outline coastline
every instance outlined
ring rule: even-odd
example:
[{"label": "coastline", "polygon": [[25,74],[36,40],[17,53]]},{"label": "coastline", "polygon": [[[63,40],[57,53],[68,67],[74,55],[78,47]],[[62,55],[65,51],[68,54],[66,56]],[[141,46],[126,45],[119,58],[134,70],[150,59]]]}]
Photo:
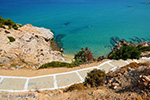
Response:
[{"label": "coastline", "polygon": [[68,62],[71,63],[73,61],[74,55],[72,54],[63,54],[63,58]]}]

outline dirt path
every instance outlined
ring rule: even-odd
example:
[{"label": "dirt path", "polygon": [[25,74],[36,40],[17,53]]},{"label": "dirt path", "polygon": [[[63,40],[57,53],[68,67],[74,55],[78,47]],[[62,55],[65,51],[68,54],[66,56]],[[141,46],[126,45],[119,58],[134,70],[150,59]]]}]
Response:
[{"label": "dirt path", "polygon": [[108,61],[108,59],[106,59],[102,61],[97,63],[98,62],[96,62],[89,64],[80,65],[79,67],[69,68],[64,68],[66,67],[60,68],[54,68],[42,69],[38,70],[24,69],[18,69],[10,70],[0,69],[0,75],[3,76],[17,76],[30,77],[43,75],[54,74],[58,73],[67,72],[80,69],[86,68],[94,66],[97,66],[106,61]]}]

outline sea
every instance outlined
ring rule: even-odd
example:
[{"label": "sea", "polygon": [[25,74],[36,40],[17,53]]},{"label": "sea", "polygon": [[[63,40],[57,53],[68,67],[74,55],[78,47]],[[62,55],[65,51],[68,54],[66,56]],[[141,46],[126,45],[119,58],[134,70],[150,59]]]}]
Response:
[{"label": "sea", "polygon": [[64,49],[64,54],[74,54],[78,51],[83,47],[89,47],[95,57],[106,55],[110,54],[111,48],[117,43],[115,42],[123,39],[129,42],[134,41],[134,42],[145,41],[150,41],[150,4],[148,4],[149,0],[0,0],[0,15],[3,18],[11,18],[14,22],[19,23],[23,25],[27,24],[31,24],[38,27],[43,27],[52,30],[55,36],[55,40],[59,47]]}]

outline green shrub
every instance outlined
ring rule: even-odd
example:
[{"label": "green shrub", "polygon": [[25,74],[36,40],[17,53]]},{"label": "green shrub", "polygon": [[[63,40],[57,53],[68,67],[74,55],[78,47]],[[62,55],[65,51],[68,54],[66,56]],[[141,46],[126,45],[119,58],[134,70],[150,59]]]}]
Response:
[{"label": "green shrub", "polygon": [[144,46],[146,47],[141,47],[138,49],[142,52],[146,51],[150,51],[150,46]]},{"label": "green shrub", "polygon": [[144,46],[140,43],[141,44],[138,44],[136,48],[139,49]]},{"label": "green shrub", "polygon": [[121,59],[125,59],[123,60],[130,59],[139,59],[141,55],[141,51],[136,48],[136,47],[130,45],[128,46],[124,46],[122,47],[114,53],[113,53],[111,58],[114,59],[118,60]]},{"label": "green shrub", "polygon": [[17,66],[17,64],[11,64],[12,68],[13,67]]},{"label": "green shrub", "polygon": [[92,86],[90,87],[94,87],[97,86],[95,87],[102,85],[103,85],[104,81],[106,75],[105,72],[100,70],[95,69],[93,70],[87,74],[87,77],[85,79],[85,85],[89,84],[90,85]]},{"label": "green shrub", "polygon": [[6,25],[12,25],[14,22],[10,19],[3,19],[3,23]]},{"label": "green shrub", "polygon": [[84,63],[88,63],[93,61],[94,59],[92,52],[87,48],[89,47],[86,47],[84,51],[84,48],[81,48],[81,50],[77,52],[74,56],[75,61],[73,62],[77,65],[80,65]]},{"label": "green shrub", "polygon": [[21,24],[17,24],[18,27],[22,27],[22,25]]},{"label": "green shrub", "polygon": [[58,62],[52,61],[54,62],[47,63],[42,65],[37,69],[47,68],[51,67],[51,68],[64,67],[68,67],[69,68],[77,66],[72,63]]},{"label": "green shrub", "polygon": [[3,28],[5,27],[2,25],[6,25],[10,28],[18,29],[17,24],[16,26],[16,22],[15,24],[11,19],[2,19],[1,15],[0,18],[0,27]]},{"label": "green shrub", "polygon": [[72,65],[73,64],[77,66],[84,64],[84,62],[77,60],[76,61],[72,61]]},{"label": "green shrub", "polygon": [[19,27],[15,24],[13,24],[12,26],[16,31],[18,28]]},{"label": "green shrub", "polygon": [[16,39],[10,36],[8,36],[8,38],[10,42],[14,42],[15,40]]},{"label": "green shrub", "polygon": [[5,33],[7,34],[11,33],[9,31],[5,30]]}]

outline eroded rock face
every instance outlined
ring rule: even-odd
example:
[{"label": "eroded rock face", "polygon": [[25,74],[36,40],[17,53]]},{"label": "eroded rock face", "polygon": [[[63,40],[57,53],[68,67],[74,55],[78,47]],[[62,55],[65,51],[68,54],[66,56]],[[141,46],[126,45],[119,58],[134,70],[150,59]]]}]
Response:
[{"label": "eroded rock face", "polygon": [[[0,64],[3,64],[9,66],[14,63],[18,64],[25,63],[25,64],[33,66],[34,65],[39,66],[45,63],[53,61],[59,61],[63,62],[64,60],[65,59],[61,56],[61,52],[52,50],[51,41],[54,37],[54,34],[48,29],[35,27],[29,24],[27,24],[17,30],[11,29],[6,29],[0,28]],[[12,37],[16,40],[14,42],[10,42],[10,39],[7,37]],[[9,31],[11,33],[8,33]],[[6,32],[7,30],[8,32]]]}]

